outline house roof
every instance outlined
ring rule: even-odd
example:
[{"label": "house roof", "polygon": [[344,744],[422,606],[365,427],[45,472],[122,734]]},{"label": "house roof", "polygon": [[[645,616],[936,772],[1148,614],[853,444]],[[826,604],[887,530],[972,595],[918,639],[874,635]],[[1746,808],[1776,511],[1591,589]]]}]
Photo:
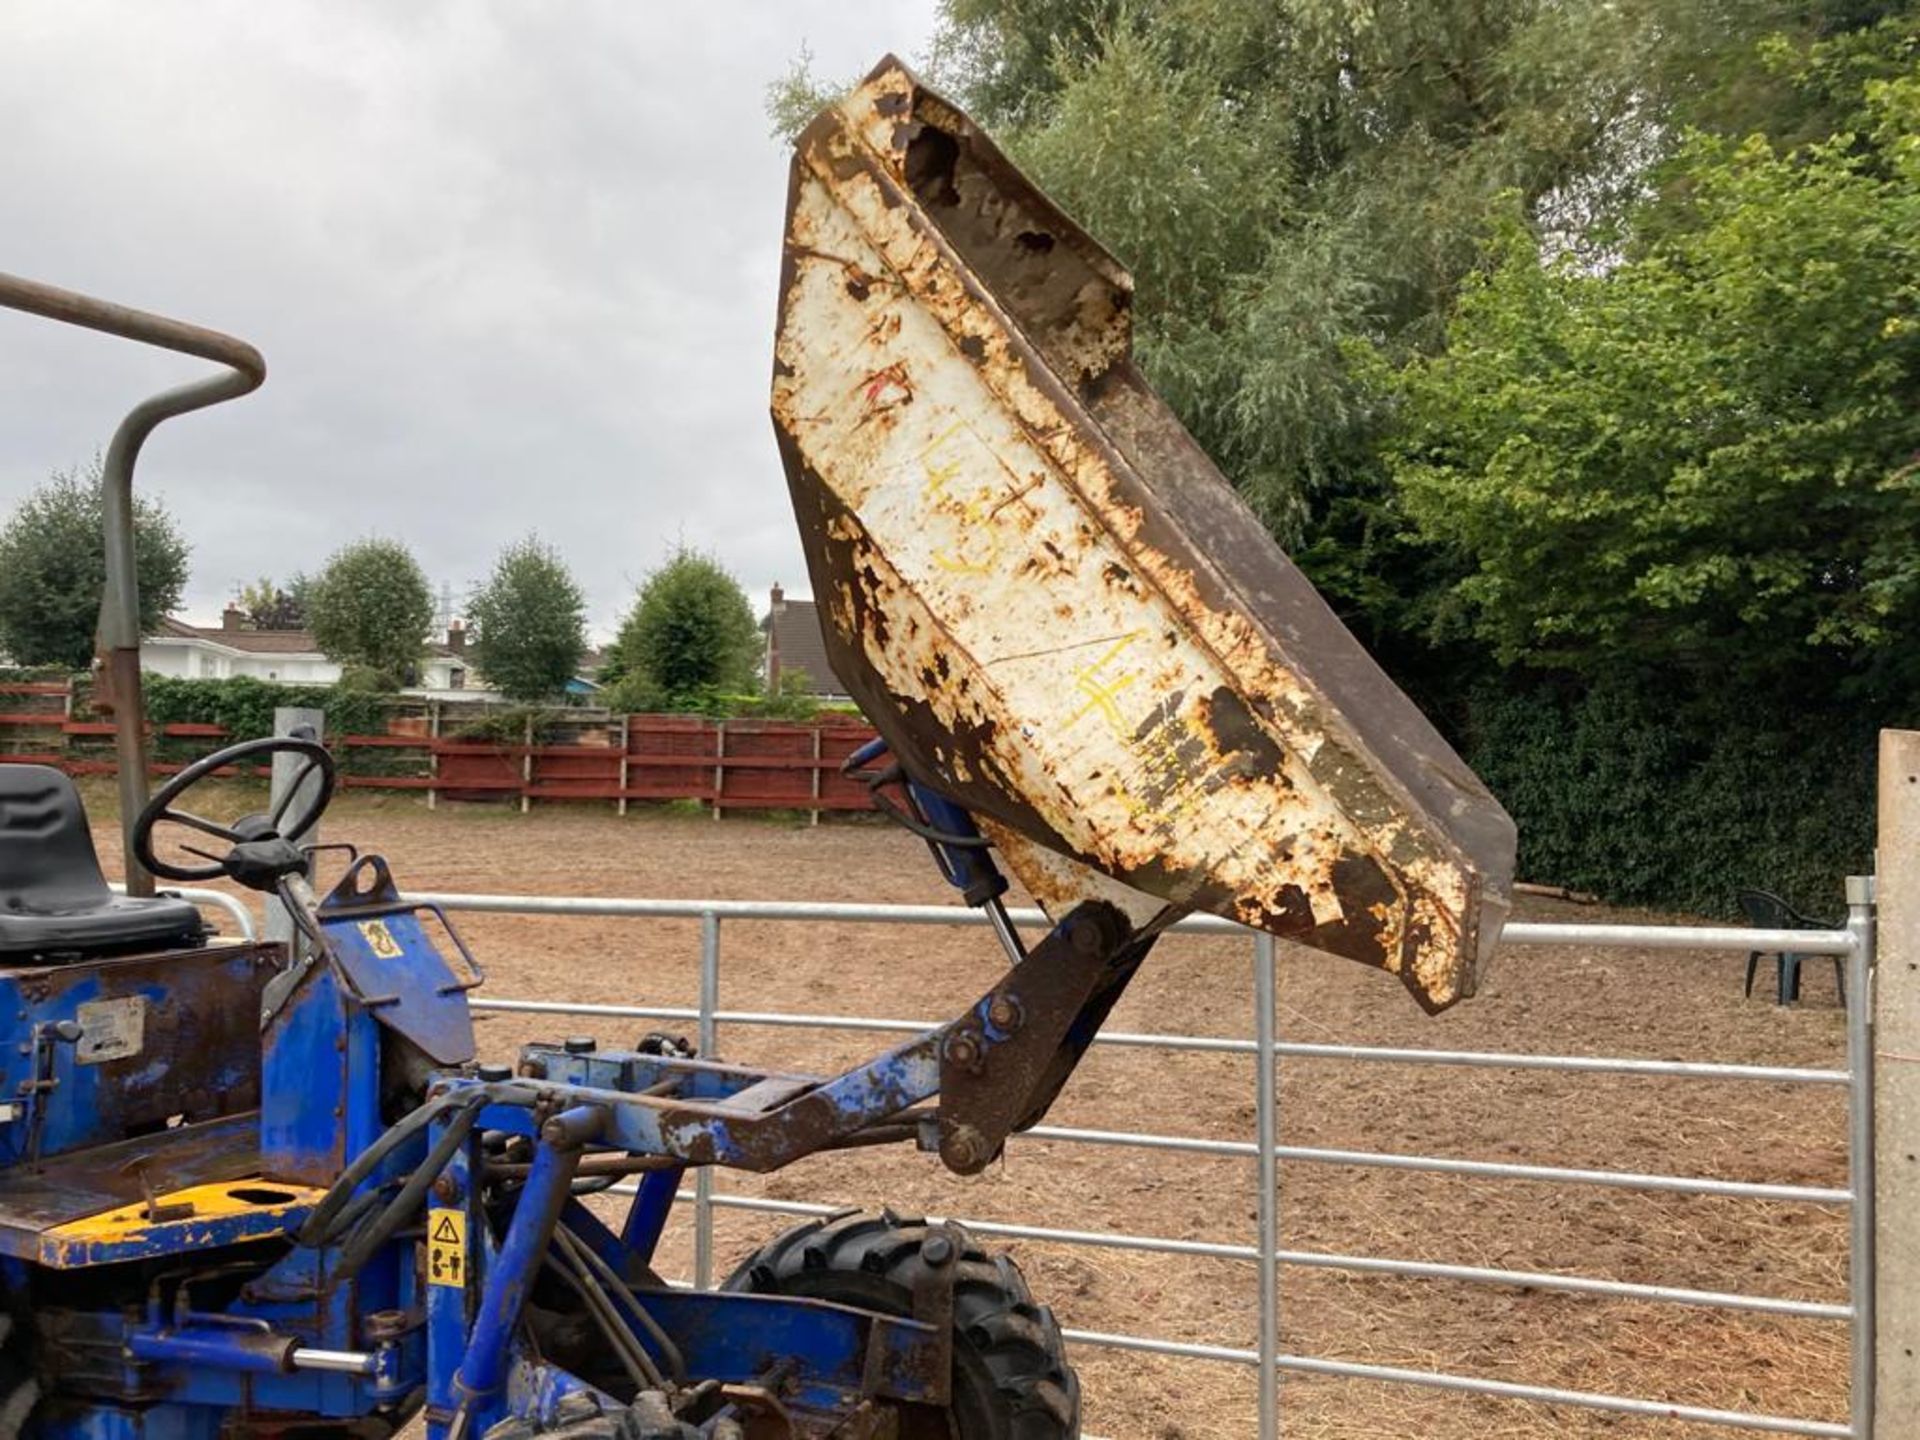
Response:
[{"label": "house roof", "polygon": [[194,626],[173,617],[164,617],[156,638],[173,638],[203,641],[238,651],[263,654],[322,654],[312,634],[306,631],[276,631]]},{"label": "house roof", "polygon": [[[326,657],[310,630],[278,630],[230,629],[223,626],[195,626],[174,617],[163,617],[155,637],[203,641],[237,651],[256,654],[299,654]],[[444,644],[432,643],[423,648],[426,655],[463,658]]]},{"label": "house roof", "polygon": [[785,599],[776,605],[762,622],[762,628],[770,631],[773,647],[778,652],[780,671],[803,670],[809,679],[814,694],[847,694],[844,684],[835,674],[828,659],[817,607],[814,601]]}]

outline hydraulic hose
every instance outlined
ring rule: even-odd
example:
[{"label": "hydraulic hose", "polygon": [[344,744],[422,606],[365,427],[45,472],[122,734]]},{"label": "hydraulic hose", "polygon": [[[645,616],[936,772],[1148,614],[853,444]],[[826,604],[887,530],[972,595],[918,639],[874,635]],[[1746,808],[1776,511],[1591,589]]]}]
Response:
[{"label": "hydraulic hose", "polygon": [[468,1138],[478,1120],[479,1108],[476,1104],[462,1110],[446,1128],[424,1161],[414,1172],[395,1198],[372,1220],[354,1233],[343,1249],[334,1272],[338,1279],[351,1279],[383,1244],[421,1208],[428,1189]]},{"label": "hydraulic hose", "polygon": [[562,1225],[557,1232],[595,1273],[610,1295],[618,1297],[653,1339],[676,1380],[685,1380],[687,1375],[684,1356],[678,1347],[626,1284],[594,1249]]},{"label": "hydraulic hose", "polygon": [[432,1098],[402,1117],[351,1162],[295,1233],[298,1243],[312,1248],[334,1242],[342,1231],[339,1217],[358,1189],[395,1150],[447,1111],[460,1108],[477,1109],[486,1103],[532,1104],[535,1092],[511,1081],[462,1088]]},{"label": "hydraulic hose", "polygon": [[[619,1315],[608,1287],[594,1270],[605,1270],[604,1264],[593,1265],[599,1258],[565,1226],[556,1226],[551,1257],[564,1262],[559,1268],[561,1274],[569,1279],[641,1388],[666,1386],[666,1378]],[[615,1278],[612,1289],[623,1289]]]}]

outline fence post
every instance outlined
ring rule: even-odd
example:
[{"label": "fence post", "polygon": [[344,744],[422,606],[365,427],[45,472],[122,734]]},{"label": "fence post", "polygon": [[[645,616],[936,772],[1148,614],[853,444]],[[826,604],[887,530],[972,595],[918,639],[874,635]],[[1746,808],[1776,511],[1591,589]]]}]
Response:
[{"label": "fence post", "polygon": [[629,804],[626,792],[630,786],[631,716],[623,713],[619,718],[618,732],[620,747],[620,757],[618,771],[618,782],[621,793],[617,800],[617,814],[624,817],[628,812]]},{"label": "fence post", "polygon": [[533,779],[534,765],[533,749],[534,737],[534,714],[529,710],[526,716],[523,732],[522,783],[520,795],[520,810],[522,814],[528,813],[530,809],[530,799],[529,790]]},{"label": "fence post", "polygon": [[[325,715],[322,709],[301,707],[276,707],[274,713],[274,733],[276,737],[292,736],[304,727],[311,730],[311,739],[325,739]],[[297,755],[282,753],[272,757],[269,810],[278,809],[306,763]],[[264,909],[264,938],[293,945],[297,933],[291,917],[277,898],[268,897]],[[300,835],[286,837],[298,843],[318,843],[320,836],[317,824]],[[290,814],[304,807],[304,799],[289,801]],[[319,775],[311,774],[306,789],[318,785]]]},{"label": "fence post", "polygon": [[[1861,1057],[1871,1068],[1854,1083],[1870,1085],[1874,1167],[1865,1178],[1872,1215],[1869,1288],[1865,1297],[1856,1289],[1853,1303],[1863,1306],[1869,1323],[1863,1338],[1870,1350],[1863,1371],[1856,1351],[1855,1435],[1890,1440],[1911,1434],[1914,1416],[1920,1413],[1920,1252],[1912,1243],[1920,1228],[1920,1055],[1920,732],[1888,730],[1881,732],[1878,775],[1877,910],[1868,932],[1878,951],[1867,989],[1850,994],[1850,1041],[1857,1026],[1870,1025]],[[1863,969],[1855,956],[1854,974]]]},{"label": "fence post", "polygon": [[716,728],[716,750],[713,785],[713,798],[711,804],[712,818],[717,822],[721,817],[721,798],[724,792],[724,764],[726,756],[726,723],[724,719],[715,722]]},{"label": "fence post", "polygon": [[1871,876],[1850,876],[1846,883],[1848,914],[1846,926],[1855,944],[1845,961],[1848,978],[1847,1039],[1849,1082],[1849,1190],[1854,1198],[1850,1208],[1849,1289],[1855,1312],[1851,1335],[1850,1430],[1857,1440],[1868,1440],[1875,1422],[1877,1289],[1876,1278],[1876,1070],[1874,1059],[1873,995],[1876,971],[1876,879]]},{"label": "fence post", "polygon": [[[720,917],[709,910],[701,916],[702,942],[697,1050],[701,1059],[711,1061],[717,1049],[717,1013],[719,1006],[720,970]],[[711,1288],[713,1248],[712,1224],[713,1204],[713,1167],[703,1165],[695,1171],[695,1236],[694,1287],[703,1290]]]},{"label": "fence post", "polygon": [[810,796],[816,803],[810,812],[810,824],[817,827],[820,822],[820,810],[817,803],[821,795],[821,778],[822,738],[820,726],[817,722],[811,726],[812,740],[811,746],[812,760]]},{"label": "fence post", "polygon": [[442,722],[441,701],[434,700],[429,703],[428,719],[429,723],[429,786],[427,792],[427,803],[429,810],[437,809],[438,792],[437,787],[439,764],[438,742],[441,736]]},{"label": "fence post", "polygon": [[1254,937],[1254,989],[1256,1044],[1256,1126],[1259,1151],[1257,1215],[1260,1295],[1259,1322],[1258,1440],[1276,1440],[1280,1433],[1278,1381],[1279,1327],[1279,1239],[1276,986],[1276,943],[1273,935],[1262,932]]}]

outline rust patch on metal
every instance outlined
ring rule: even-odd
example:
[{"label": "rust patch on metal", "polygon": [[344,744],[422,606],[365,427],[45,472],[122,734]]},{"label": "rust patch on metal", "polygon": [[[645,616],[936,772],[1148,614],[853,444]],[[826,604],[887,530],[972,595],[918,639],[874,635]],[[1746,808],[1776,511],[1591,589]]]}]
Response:
[{"label": "rust patch on metal", "polygon": [[1470,994],[1504,917],[1514,855],[1512,822],[1430,725],[1367,656],[1140,377],[1131,360],[1131,277],[1009,163],[963,114],[890,58],[800,136],[790,186],[771,409],[835,669],[907,767],[980,815],[1027,887],[1055,913],[1097,896],[1136,914],[1169,904],[1213,911],[1394,972],[1434,1010]]}]

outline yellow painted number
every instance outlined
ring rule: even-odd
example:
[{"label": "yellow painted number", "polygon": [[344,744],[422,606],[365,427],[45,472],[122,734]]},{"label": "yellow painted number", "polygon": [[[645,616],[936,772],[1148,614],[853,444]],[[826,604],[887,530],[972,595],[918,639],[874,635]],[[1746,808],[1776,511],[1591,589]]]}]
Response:
[{"label": "yellow painted number", "polygon": [[402,957],[403,949],[383,920],[369,920],[359,924],[358,928],[375,957],[383,959],[393,959]]},{"label": "yellow painted number", "polygon": [[452,1209],[433,1209],[429,1212],[428,1235],[428,1280],[430,1284],[459,1288],[466,1283],[466,1216],[464,1211]]}]

